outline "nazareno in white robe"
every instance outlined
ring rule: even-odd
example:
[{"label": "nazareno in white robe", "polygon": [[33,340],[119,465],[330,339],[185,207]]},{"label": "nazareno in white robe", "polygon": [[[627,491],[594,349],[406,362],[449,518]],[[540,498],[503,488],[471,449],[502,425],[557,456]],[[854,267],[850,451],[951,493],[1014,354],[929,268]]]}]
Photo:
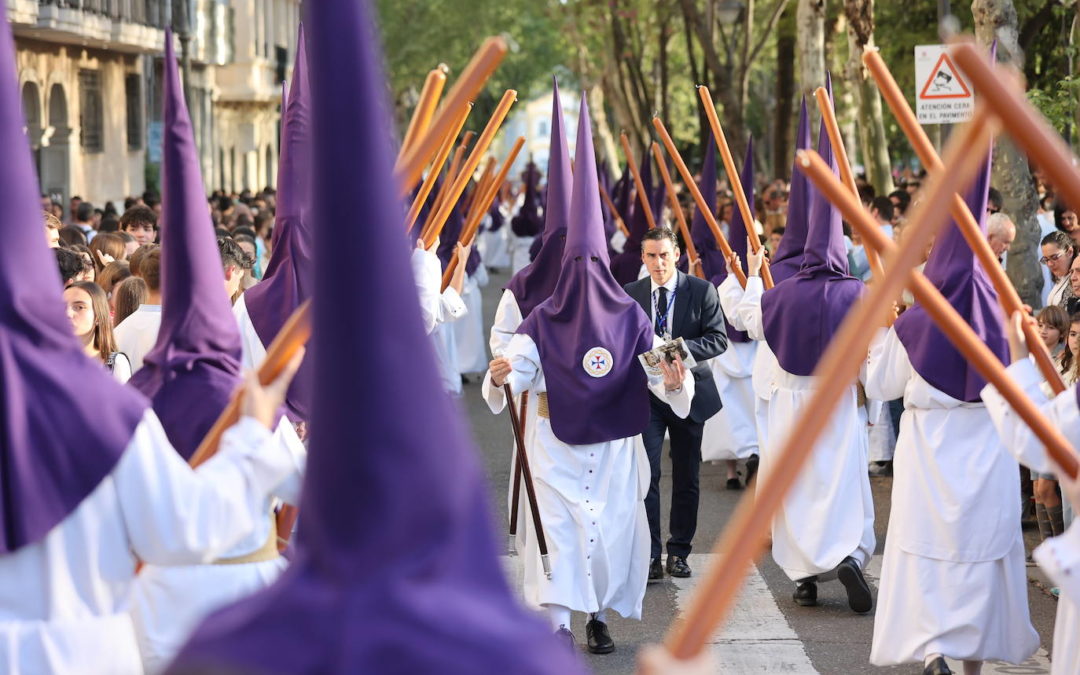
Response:
[{"label": "nazareno in white robe", "polygon": [[[832,579],[837,565],[850,555],[863,569],[875,550],[874,511],[867,469],[865,426],[858,413],[856,386],[854,382],[845,393],[801,473],[772,524],[772,553],[775,561],[793,581],[815,576],[820,580]],[[789,374],[777,364],[772,377],[768,413],[768,440],[760,460],[760,483],[776,465],[780,451],[792,426],[799,418],[817,389],[815,377]],[[761,308],[762,280],[755,276],[749,278],[738,312],[748,334],[766,348]]]},{"label": "nazareno in white robe", "polygon": [[[220,564],[208,563],[162,566],[147,564],[141,569],[136,582],[131,605],[131,614],[145,671],[152,674],[163,671],[204,618],[219,608],[243,598],[272,584],[287,566],[286,558],[278,556],[272,559],[254,562]],[[254,519],[263,518],[259,526],[221,555],[222,559],[241,558],[260,550],[266,542],[270,531],[269,522],[275,508],[282,503],[299,504],[300,491],[307,452],[289,420],[283,415],[273,435],[273,442],[281,446],[292,459],[295,469],[263,502],[260,509],[250,515]]]},{"label": "nazareno in white robe", "polygon": [[489,361],[485,345],[483,330],[483,321],[482,288],[488,284],[489,276],[483,264],[480,264],[473,275],[467,275],[463,291],[462,298],[467,308],[464,317],[454,323],[457,366],[460,374],[486,372]]},{"label": "nazareno in white robe", "polygon": [[[527,531],[525,549],[520,551],[524,569],[523,597],[530,606],[557,605],[581,612],[595,612],[608,608],[627,618],[640,619],[648,572],[650,537],[644,503],[650,475],[648,460],[636,436],[588,445],[569,445],[556,438],[548,418],[537,417],[533,444],[527,449],[552,570],[552,580],[545,577],[530,516],[522,520]],[[504,354],[514,368],[508,379],[512,392],[530,391],[530,399],[547,390],[539,355],[533,338],[520,333],[511,339]],[[688,416],[694,388],[693,377],[687,377],[682,389],[673,395],[665,391],[662,381],[648,383],[652,392],[668,402],[677,416]],[[507,403],[502,389],[492,385],[489,372],[483,383],[482,393],[492,411],[497,414]],[[528,513],[528,505],[522,490],[523,513]]]},{"label": "nazareno in white robe", "polygon": [[[702,461],[732,460],[745,459],[759,452],[755,413],[756,396],[753,388],[752,373],[758,347],[758,341],[741,342],[729,341],[729,347],[725,352],[709,361],[723,406],[717,414],[705,422],[701,449]],[[734,326],[735,309],[743,293],[734,277],[730,276],[717,287],[722,309],[727,319]]]},{"label": "nazareno in white robe", "polygon": [[485,265],[492,269],[500,270],[509,268],[511,264],[508,238],[510,230],[509,224],[511,217],[509,208],[501,204],[499,208],[503,216],[504,224],[500,229],[494,232],[490,231],[491,222],[490,215],[484,215],[485,226],[477,244]]},{"label": "nazareno in white robe", "polygon": [[893,465],[892,507],[880,581],[870,663],[881,666],[923,661],[927,655],[937,653],[961,660],[1001,660],[1019,664],[1035,652],[1040,642],[1029,620],[1023,538],[1020,527],[1018,465],[1004,448],[984,404],[959,401],[929,384],[912,366],[906,350],[892,328],[872,342],[865,383],[869,397],[887,401],[903,396],[905,405]]},{"label": "nazareno in white robe", "polygon": [[[1080,566],[1080,530],[1075,521],[1064,534],[1046,541],[1033,553],[1036,560],[1061,591],[1058,601],[1051,658],[1053,675],[1074,675],[1080,672]],[[1049,473],[1054,471],[1043,445],[991,384],[981,391],[984,402],[1004,445],[1020,462],[1034,471]],[[1076,390],[1072,387],[1050,400],[1040,387],[1043,379],[1032,362],[1026,359],[1009,366],[1008,372],[1032,400],[1036,402],[1053,425],[1076,447],[1080,442],[1080,410],[1077,405]]]},{"label": "nazareno in white robe", "polygon": [[[752,336],[756,347],[751,369],[751,385],[754,395],[754,421],[760,455],[768,446],[769,431],[768,424],[769,404],[779,365],[768,343]],[[743,301],[745,293],[734,277],[729,275],[718,289],[722,306],[729,321],[736,329],[746,331],[746,320],[753,320],[754,316],[760,312],[760,300]]]},{"label": "nazareno in white robe", "polygon": [[113,471],[62,521],[40,541],[0,557],[0,672],[25,675],[43,673],[88,675],[142,672],[140,657],[128,606],[139,560],[156,565],[193,565],[220,557],[242,538],[261,528],[265,538],[268,519],[256,517],[268,494],[295,469],[293,460],[258,422],[246,417],[224,434],[219,453],[193,472],[170,445],[157,417],[148,409]]}]

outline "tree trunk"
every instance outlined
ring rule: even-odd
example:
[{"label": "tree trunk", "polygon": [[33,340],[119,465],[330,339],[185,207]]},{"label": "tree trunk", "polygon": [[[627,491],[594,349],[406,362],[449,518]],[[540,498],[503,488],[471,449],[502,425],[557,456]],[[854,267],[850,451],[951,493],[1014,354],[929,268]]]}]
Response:
[{"label": "tree trunk", "polygon": [[812,101],[814,89],[825,84],[824,36],[825,0],[798,0],[796,16],[797,30],[797,40],[796,45],[799,62],[799,89],[807,98],[808,102]]},{"label": "tree trunk", "polygon": [[[1035,184],[1026,157],[1008,140],[1000,137],[993,148],[992,184],[1002,193],[1004,211],[1016,224],[1016,238],[1008,254],[1007,273],[1023,301],[1033,307],[1040,307],[1043,281],[1038,262],[1040,227],[1036,218],[1038,199]],[[972,9],[978,42],[988,48],[993,40],[997,40],[997,60],[1014,66],[1023,73],[1024,55],[1018,44],[1018,17],[1012,0],[973,0]]]},{"label": "tree trunk", "polygon": [[794,12],[786,10],[779,24],[777,42],[777,72],[776,91],[777,105],[774,130],[774,149],[773,154],[774,176],[790,180],[790,171],[793,158],[794,126],[795,70],[796,29]]},{"label": "tree trunk", "polygon": [[866,170],[867,179],[878,195],[888,194],[894,189],[880,97],[879,93],[862,62],[864,50],[874,47],[873,33],[874,29],[873,0],[845,0],[845,10],[850,58],[847,68],[847,78],[854,90],[858,108],[857,120],[862,153],[862,160]]},{"label": "tree trunk", "polygon": [[595,131],[600,142],[599,146],[602,156],[607,162],[611,172],[618,178],[621,173],[620,167],[622,163],[607,117],[605,109],[604,87],[597,83],[588,88],[588,95],[591,120],[595,126]]}]

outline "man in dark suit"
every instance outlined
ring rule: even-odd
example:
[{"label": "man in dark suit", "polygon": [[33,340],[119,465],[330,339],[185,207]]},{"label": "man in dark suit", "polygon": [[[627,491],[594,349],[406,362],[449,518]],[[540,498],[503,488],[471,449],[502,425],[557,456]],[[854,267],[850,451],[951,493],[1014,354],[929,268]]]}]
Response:
[{"label": "man in dark suit", "polygon": [[643,237],[641,257],[650,275],[624,286],[627,293],[640,304],[653,323],[658,342],[682,337],[697,364],[692,370],[695,381],[695,392],[689,416],[685,419],[678,418],[667,404],[650,394],[651,416],[649,424],[642,436],[651,466],[651,483],[645,502],[651,533],[650,580],[662,578],[660,524],[660,493],[661,459],[665,432],[669,432],[673,482],[666,571],[674,577],[690,577],[691,571],[686,561],[696,529],[699,498],[699,474],[704,423],[721,409],[721,400],[707,360],[723,353],[728,345],[724,318],[715,287],[708,282],[677,271],[676,264],[681,252],[675,234],[668,228],[654,228]]}]

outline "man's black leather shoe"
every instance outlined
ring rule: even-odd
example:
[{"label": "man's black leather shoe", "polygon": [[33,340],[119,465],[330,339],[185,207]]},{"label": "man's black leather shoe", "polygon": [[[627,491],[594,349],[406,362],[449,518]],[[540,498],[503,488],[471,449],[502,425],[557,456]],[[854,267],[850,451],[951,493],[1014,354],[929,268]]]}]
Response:
[{"label": "man's black leather shoe", "polygon": [[588,652],[595,654],[608,654],[614,651],[615,645],[610,636],[606,623],[596,619],[592,619],[586,623],[586,629],[588,645]]},{"label": "man's black leather shoe", "polygon": [[664,576],[664,570],[660,558],[658,557],[651,560],[649,568],[648,580],[651,581],[661,580]]},{"label": "man's black leather shoe", "polygon": [[577,647],[576,640],[572,632],[567,627],[560,627],[555,633],[556,639],[564,642],[572,651],[577,652]]},{"label": "man's black leather shoe", "polygon": [[667,573],[673,577],[680,578],[687,578],[691,576],[692,572],[684,557],[669,554],[667,559],[666,568]]},{"label": "man's black leather shoe", "polygon": [[749,487],[758,470],[759,464],[759,454],[753,454],[747,459],[746,466],[746,477],[745,482],[747,487]]},{"label": "man's black leather shoe", "polygon": [[801,606],[817,606],[817,586],[815,578],[812,578],[808,580],[804,580],[799,583],[793,596],[794,601]]},{"label": "man's black leather shoe", "polygon": [[924,668],[923,675],[953,675],[953,671],[951,671],[943,657],[938,657]]},{"label": "man's black leather shoe", "polygon": [[840,563],[837,568],[837,577],[844,586],[847,592],[849,607],[857,613],[868,613],[873,607],[873,600],[870,589],[859,566],[853,558],[849,556]]}]

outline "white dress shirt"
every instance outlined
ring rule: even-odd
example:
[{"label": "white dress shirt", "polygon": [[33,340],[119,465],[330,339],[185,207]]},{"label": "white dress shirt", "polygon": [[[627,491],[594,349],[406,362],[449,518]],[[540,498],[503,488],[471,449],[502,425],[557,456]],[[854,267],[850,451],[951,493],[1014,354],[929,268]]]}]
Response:
[{"label": "white dress shirt", "polygon": [[129,359],[132,373],[137,372],[143,365],[143,361],[146,354],[151,351],[156,343],[161,321],[161,305],[142,304],[139,308],[118,325],[114,330],[117,346],[117,350],[124,353]]}]

